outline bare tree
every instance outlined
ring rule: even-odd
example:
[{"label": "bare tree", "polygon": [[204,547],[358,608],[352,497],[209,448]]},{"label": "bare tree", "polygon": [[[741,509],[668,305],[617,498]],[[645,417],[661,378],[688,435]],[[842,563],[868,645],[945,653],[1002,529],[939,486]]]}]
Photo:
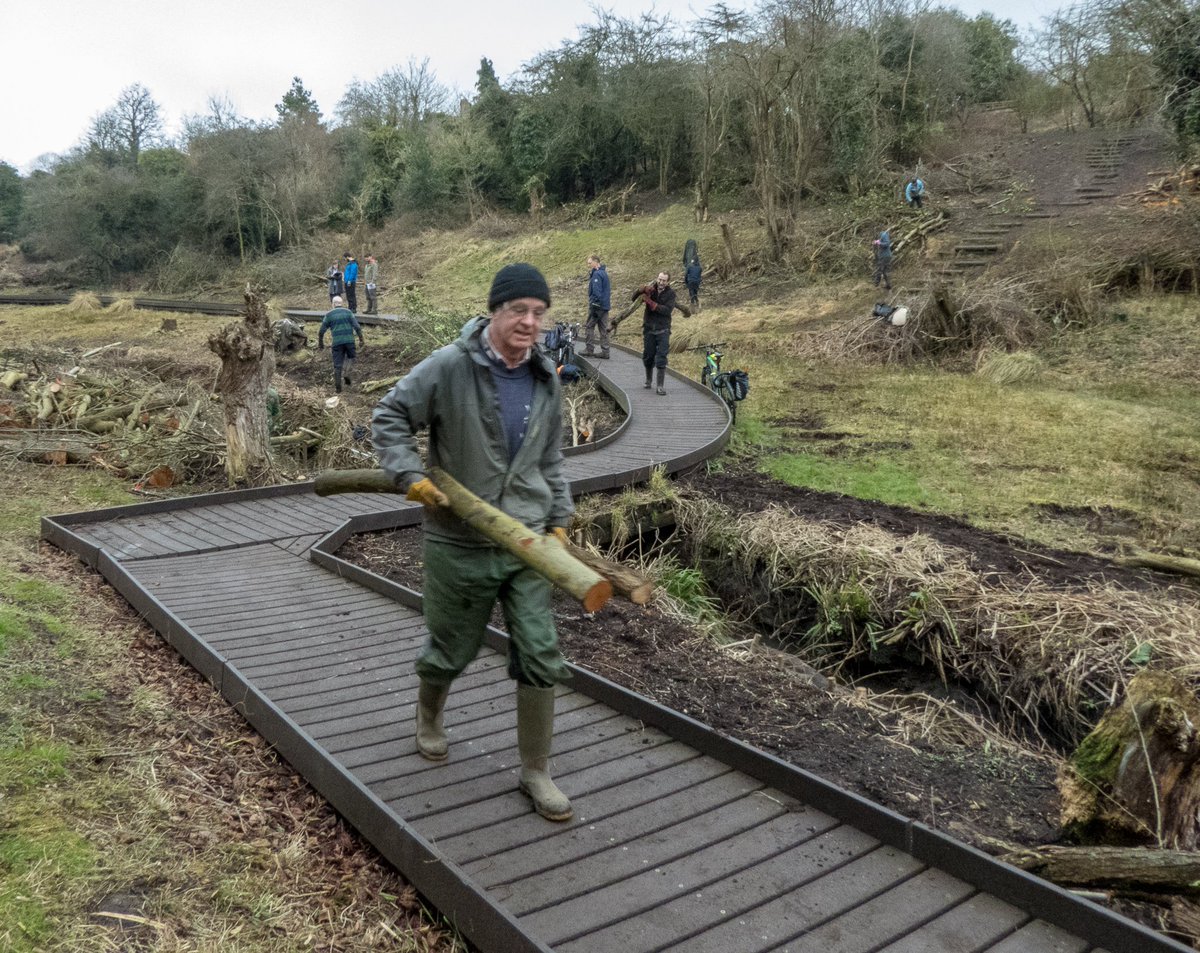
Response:
[{"label": "bare tree", "polygon": [[369,83],[353,82],[337,107],[338,118],[344,123],[356,125],[383,125],[414,130],[432,114],[449,111],[455,101],[450,89],[440,82],[427,57],[419,62],[412,56],[404,68],[397,67],[387,71]]},{"label": "bare tree", "polygon": [[89,148],[112,153],[127,161],[132,165],[136,165],[141,151],[162,141],[163,121],[160,108],[148,90],[140,84],[134,84],[123,89],[115,104],[93,119],[86,141]]},{"label": "bare tree", "polygon": [[1096,71],[1109,45],[1109,11],[1101,2],[1090,2],[1064,8],[1046,20],[1044,29],[1036,35],[1035,54],[1041,67],[1057,82],[1070,91],[1082,111],[1089,127],[1094,127],[1098,120],[1097,93],[1095,86]]}]

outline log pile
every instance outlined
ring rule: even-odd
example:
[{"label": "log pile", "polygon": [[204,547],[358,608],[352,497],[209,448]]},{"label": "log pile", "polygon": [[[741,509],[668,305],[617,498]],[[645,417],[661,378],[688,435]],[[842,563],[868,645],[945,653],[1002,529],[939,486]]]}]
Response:
[{"label": "log pile", "polygon": [[1155,179],[1144,189],[1132,195],[1135,200],[1148,207],[1165,207],[1179,204],[1181,197],[1200,195],[1200,164],[1183,165],[1172,172],[1158,170],[1147,174]]},{"label": "log pile", "polygon": [[207,391],[192,381],[169,383],[153,377],[133,377],[108,370],[75,365],[68,369],[46,370],[34,359],[25,366],[0,373],[0,459],[19,460],[52,465],[82,465],[105,469],[121,477],[141,478],[152,486],[168,486],[182,478],[208,472],[219,461],[224,449],[220,431],[213,426]]}]

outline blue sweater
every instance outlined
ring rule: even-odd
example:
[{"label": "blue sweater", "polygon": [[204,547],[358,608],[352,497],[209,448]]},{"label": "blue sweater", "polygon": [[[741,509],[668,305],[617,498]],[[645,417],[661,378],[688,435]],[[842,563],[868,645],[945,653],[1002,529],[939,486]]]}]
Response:
[{"label": "blue sweater", "polygon": [[345,265],[343,274],[344,280],[346,284],[352,284],[356,282],[358,271],[358,265],[357,261],[352,260]]}]

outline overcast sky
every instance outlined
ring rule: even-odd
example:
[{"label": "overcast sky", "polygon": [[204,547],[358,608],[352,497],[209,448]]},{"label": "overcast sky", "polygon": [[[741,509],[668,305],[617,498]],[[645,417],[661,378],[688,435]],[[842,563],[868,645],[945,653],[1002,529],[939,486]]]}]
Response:
[{"label": "overcast sky", "polygon": [[[206,112],[209,97],[228,97],[240,114],[255,119],[274,119],[274,108],[298,74],[328,119],[352,80],[370,81],[388,69],[427,57],[442,83],[470,92],[481,57],[489,57],[504,81],[535,55],[577,35],[578,25],[595,21],[587,0],[424,0],[353,0],[343,3],[302,0],[203,0],[195,3],[166,0],[50,0],[47,4],[0,0],[0,33],[6,40],[0,71],[7,81],[0,107],[0,159],[27,173],[42,154],[65,152],[79,142],[93,117],[114,103],[122,88],[141,82],[161,105],[171,133],[177,133],[182,116]],[[972,16],[986,9],[1027,29],[1062,5],[1057,0],[957,0],[947,3]],[[685,24],[711,5],[704,0],[608,0],[599,5],[627,18],[652,8]],[[750,4],[727,0],[735,8]]]}]

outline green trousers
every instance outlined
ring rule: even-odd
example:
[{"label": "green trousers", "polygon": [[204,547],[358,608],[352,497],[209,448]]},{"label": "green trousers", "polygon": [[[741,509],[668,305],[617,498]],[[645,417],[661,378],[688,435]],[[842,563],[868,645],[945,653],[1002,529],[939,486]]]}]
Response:
[{"label": "green trousers", "polygon": [[551,584],[511,554],[495,547],[473,548],[427,539],[424,543],[424,616],[430,635],[416,662],[416,672],[422,680],[447,685],[475,659],[483,643],[486,626],[496,602],[500,603],[510,639],[508,674],[519,683],[545,689],[570,678],[559,648],[551,613]]}]

